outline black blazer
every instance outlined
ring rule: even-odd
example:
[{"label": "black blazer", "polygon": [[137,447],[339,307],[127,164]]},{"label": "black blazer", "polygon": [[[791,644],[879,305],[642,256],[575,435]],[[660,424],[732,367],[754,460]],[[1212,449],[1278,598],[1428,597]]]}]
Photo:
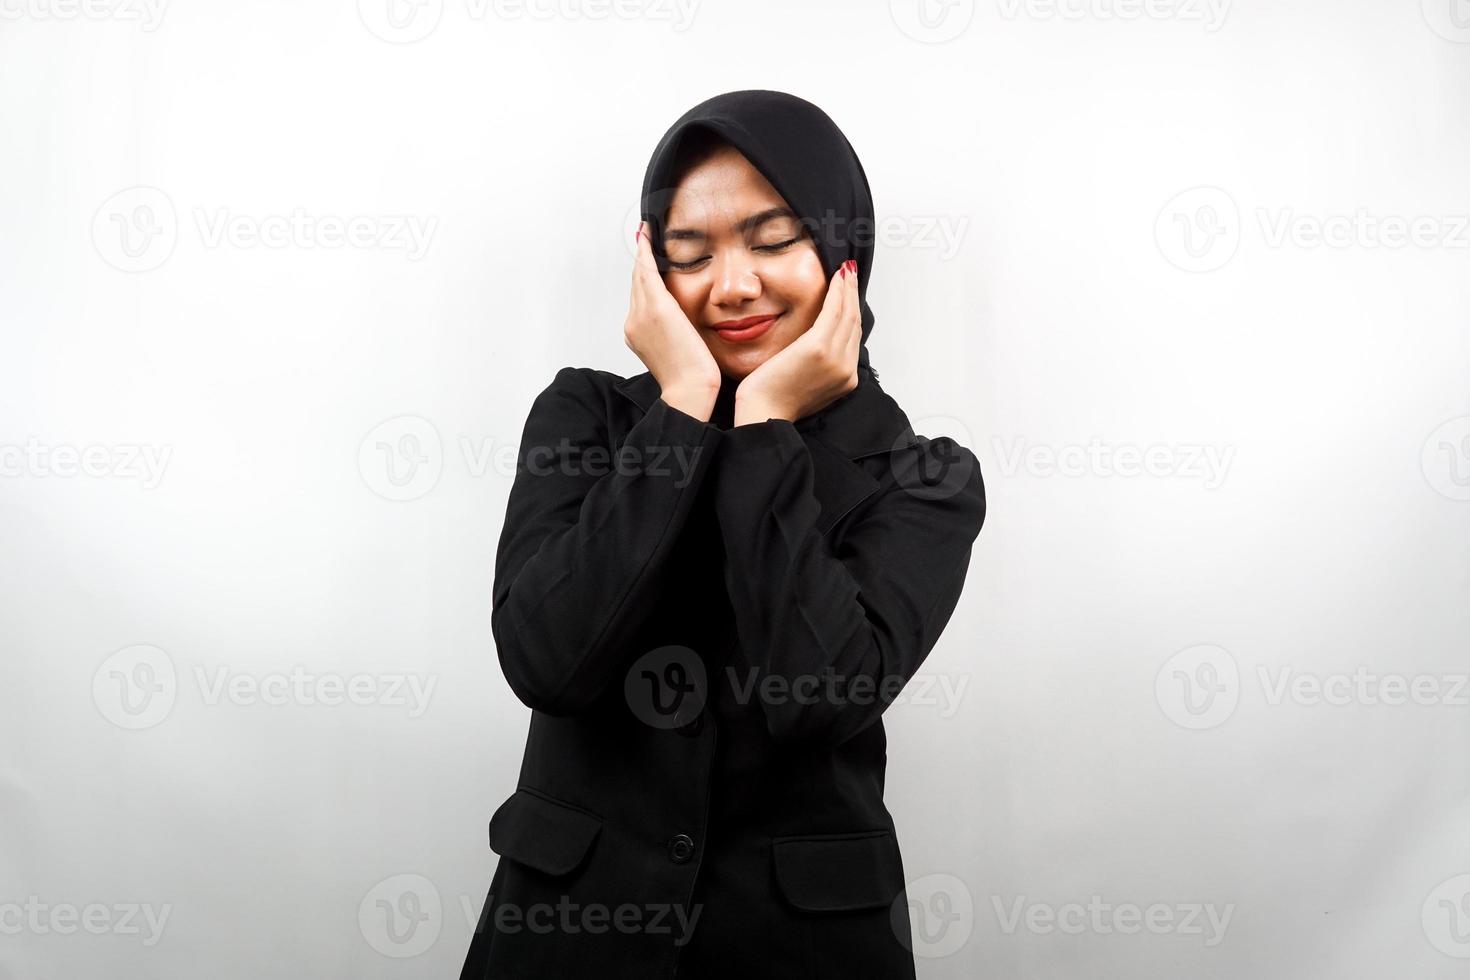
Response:
[{"label": "black blazer", "polygon": [[525,425],[496,561],[492,621],[499,662],[513,692],[533,710],[517,787],[489,821],[489,843],[500,857],[461,978],[638,978],[913,978],[914,970],[903,866],[893,821],[883,801],[887,741],[880,715],[930,652],[956,606],[986,506],[980,467],[973,453],[948,438],[916,438],[900,408],[865,371],[857,388],[812,416],[723,429],[668,406],[649,372],[625,380],[604,371],[568,367],[536,398]]}]

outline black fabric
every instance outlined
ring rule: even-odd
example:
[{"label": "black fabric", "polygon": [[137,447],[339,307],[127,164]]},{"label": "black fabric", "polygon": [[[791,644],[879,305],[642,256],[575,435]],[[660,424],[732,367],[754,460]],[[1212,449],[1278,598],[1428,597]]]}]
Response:
[{"label": "black fabric", "polygon": [[[898,831],[883,799],[887,742],[881,715],[930,653],[957,605],[987,504],[975,454],[952,440],[915,435],[903,411],[867,371],[856,388],[809,417],[736,426],[694,418],[664,402],[651,372],[625,378],[588,367],[565,367],[534,400],[525,424],[495,562],[491,624],[499,664],[514,695],[532,710],[517,786],[499,789],[489,839],[500,859],[462,970],[462,980],[556,977],[593,980],[807,980],[842,977],[912,980],[915,973]],[[525,924],[535,909],[573,909],[540,931]],[[636,910],[637,928],[609,928],[619,909]],[[601,908],[602,930],[587,929],[579,914]],[[648,667],[648,656],[673,657],[672,667]]]},{"label": "black fabric", "polygon": [[859,353],[859,369],[873,372],[866,344],[876,319],[867,299],[867,286],[871,278],[876,232],[873,200],[862,164],[845,135],[823,109],[794,95],[778,91],[754,89],[723,93],[694,106],[672,125],[659,142],[646,169],[641,196],[641,215],[649,223],[651,242],[656,255],[662,253],[664,222],[677,180],[675,172],[680,144],[693,129],[709,130],[734,145],[761,172],[812,232],[828,280],[843,262],[853,258],[858,265],[863,344]]}]

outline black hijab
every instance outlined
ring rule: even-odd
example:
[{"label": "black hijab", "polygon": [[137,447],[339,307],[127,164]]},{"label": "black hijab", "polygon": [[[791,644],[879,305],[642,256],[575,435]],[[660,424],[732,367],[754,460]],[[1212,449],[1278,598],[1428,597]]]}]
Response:
[{"label": "black hijab", "polygon": [[865,297],[874,255],[875,224],[872,198],[864,169],[845,135],[821,108],[794,95],[772,90],[741,90],[721,94],[696,105],[677,120],[660,140],[646,169],[641,198],[641,217],[648,222],[655,256],[663,255],[663,225],[674,190],[681,141],[694,130],[705,129],[733,145],[761,172],[811,232],[828,280],[844,261],[854,258],[858,264],[862,341],[858,361],[860,386],[866,373],[876,382],[878,374],[870,367],[866,342],[876,319]]}]

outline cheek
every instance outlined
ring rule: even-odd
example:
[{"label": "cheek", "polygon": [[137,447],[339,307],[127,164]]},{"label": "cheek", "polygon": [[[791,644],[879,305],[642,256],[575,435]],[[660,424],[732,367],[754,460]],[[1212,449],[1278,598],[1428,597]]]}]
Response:
[{"label": "cheek", "polygon": [[665,286],[687,316],[694,322],[700,322],[698,314],[703,302],[703,292],[693,281],[693,277],[672,275],[664,277]]},{"label": "cheek", "polygon": [[806,325],[814,321],[822,306],[827,288],[827,279],[819,259],[814,252],[807,252],[797,257],[783,271],[781,287],[787,301],[793,308],[801,313]]}]

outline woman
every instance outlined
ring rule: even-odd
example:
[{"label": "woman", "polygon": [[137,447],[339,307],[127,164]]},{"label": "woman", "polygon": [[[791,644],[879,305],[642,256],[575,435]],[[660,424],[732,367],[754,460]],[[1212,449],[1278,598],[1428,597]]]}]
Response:
[{"label": "woman", "polygon": [[518,787],[490,819],[490,847],[501,856],[461,978],[913,978],[904,873],[893,821],[882,800],[887,745],[880,715],[931,650],[956,606],[986,505],[977,459],[953,440],[916,438],[899,406],[879,387],[864,344],[875,320],[863,295],[872,266],[873,208],[863,169],[844,135],[820,108],[783,92],[732,91],[693,107],[661,139],[646,172],[626,340],[649,370],[626,380],[601,370],[565,367],[532,404],[496,561],[492,623],[500,663],[513,692],[533,710]]}]

